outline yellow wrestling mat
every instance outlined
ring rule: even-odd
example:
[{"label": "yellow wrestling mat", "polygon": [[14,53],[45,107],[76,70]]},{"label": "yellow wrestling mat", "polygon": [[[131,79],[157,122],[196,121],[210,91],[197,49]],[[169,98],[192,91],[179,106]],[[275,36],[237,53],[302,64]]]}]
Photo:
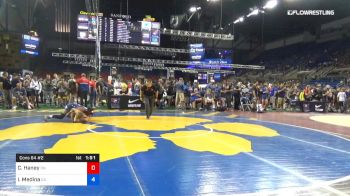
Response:
[{"label": "yellow wrestling mat", "polygon": [[348,115],[329,115],[323,116],[323,115],[321,116],[314,116],[310,117],[310,119],[318,122],[329,124],[335,125],[339,126],[350,127],[350,116]]}]

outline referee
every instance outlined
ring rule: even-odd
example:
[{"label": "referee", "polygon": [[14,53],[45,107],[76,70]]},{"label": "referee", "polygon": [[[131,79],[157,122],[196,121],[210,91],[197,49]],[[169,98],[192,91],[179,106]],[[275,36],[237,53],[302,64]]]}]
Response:
[{"label": "referee", "polygon": [[141,91],[140,98],[141,96],[141,101],[143,101],[145,105],[147,119],[149,119],[152,114],[155,104],[155,100],[158,96],[158,91],[151,79],[147,79],[146,83],[143,87],[142,85]]}]

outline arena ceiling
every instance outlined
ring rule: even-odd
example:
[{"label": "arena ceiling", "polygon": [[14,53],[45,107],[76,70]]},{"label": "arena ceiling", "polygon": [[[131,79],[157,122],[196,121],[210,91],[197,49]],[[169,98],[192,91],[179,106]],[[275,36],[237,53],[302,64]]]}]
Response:
[{"label": "arena ceiling", "polygon": [[[177,15],[190,14],[188,10],[192,6],[197,6],[202,8],[191,20],[189,23],[183,22],[179,29],[186,30],[192,30],[206,32],[211,32],[232,33],[232,26],[227,25],[239,17],[248,14],[252,8],[261,7],[265,4],[267,0],[222,0],[222,18],[221,16],[221,0],[212,1],[204,0],[100,0],[100,11],[107,15],[111,13],[117,13],[128,14],[132,16],[133,20],[140,20],[146,15],[151,15],[161,22],[163,27],[170,28],[170,19],[171,15]],[[279,38],[296,34],[307,30],[312,33],[317,32],[319,25],[334,20],[350,16],[350,0],[278,0],[279,4],[275,8],[257,16],[253,16],[247,19],[242,23],[234,25],[234,31],[236,36],[244,36],[256,40],[272,41]],[[33,23],[26,29],[21,28],[17,31],[25,31],[31,28],[49,36],[53,36],[54,22],[54,15],[52,11],[59,0],[54,1],[50,0],[27,0],[25,4],[20,0],[0,0],[0,15],[4,15],[6,4],[9,6],[9,13],[14,12],[9,19],[9,24],[18,24],[22,21],[30,23],[30,19],[27,19],[27,15],[17,17],[29,4],[34,9],[32,14],[33,18]],[[309,9],[334,10],[335,16],[288,16],[286,11],[292,9]],[[87,2],[92,2],[92,0],[68,0],[71,4],[71,26],[74,27],[76,16],[80,10],[87,10]],[[12,22],[11,19],[16,17],[18,22]],[[75,37],[73,28],[71,38]],[[222,20],[221,25],[223,29],[220,29],[220,17]],[[23,25],[16,25],[22,28]],[[1,17],[2,21],[6,17]]]},{"label": "arena ceiling", "polygon": [[[287,35],[291,35],[302,32],[306,30],[313,32],[317,31],[317,27],[321,24],[345,17],[350,16],[350,0],[279,0],[277,7],[263,14],[249,18],[242,23],[235,25],[235,34],[258,38],[264,37],[265,41],[273,40]],[[213,2],[205,0],[149,0],[145,1],[129,0],[128,12],[135,19],[141,19],[148,14],[153,16],[165,26],[163,27],[170,28],[170,15],[189,14],[189,8],[192,6],[198,6],[202,8],[200,12],[200,18],[198,19],[197,14],[191,20],[190,24],[184,22],[180,29],[186,30],[190,29],[199,31],[214,32],[222,32],[231,33],[232,27],[227,25],[238,18],[249,13],[251,8],[259,7],[263,7],[267,0],[222,0],[222,24],[223,30],[220,29],[221,2],[218,0]],[[105,13],[121,12],[126,13],[127,9],[126,0],[101,0],[101,10]],[[287,10],[306,10],[304,9],[321,10],[334,10],[335,16],[287,16]]]}]

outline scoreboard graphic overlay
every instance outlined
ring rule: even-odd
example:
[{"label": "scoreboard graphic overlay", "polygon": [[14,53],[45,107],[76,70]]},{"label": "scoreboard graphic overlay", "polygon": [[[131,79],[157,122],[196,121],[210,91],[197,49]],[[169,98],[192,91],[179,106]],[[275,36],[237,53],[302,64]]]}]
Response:
[{"label": "scoreboard graphic overlay", "polygon": [[99,185],[99,180],[100,166],[98,154],[16,154],[16,185],[35,186],[80,186]]}]

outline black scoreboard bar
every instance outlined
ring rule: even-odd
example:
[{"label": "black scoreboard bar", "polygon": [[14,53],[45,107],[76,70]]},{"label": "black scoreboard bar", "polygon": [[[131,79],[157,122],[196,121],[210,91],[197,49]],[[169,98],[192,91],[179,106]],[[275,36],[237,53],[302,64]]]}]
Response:
[{"label": "black scoreboard bar", "polygon": [[99,162],[99,154],[16,154],[16,162]]}]

